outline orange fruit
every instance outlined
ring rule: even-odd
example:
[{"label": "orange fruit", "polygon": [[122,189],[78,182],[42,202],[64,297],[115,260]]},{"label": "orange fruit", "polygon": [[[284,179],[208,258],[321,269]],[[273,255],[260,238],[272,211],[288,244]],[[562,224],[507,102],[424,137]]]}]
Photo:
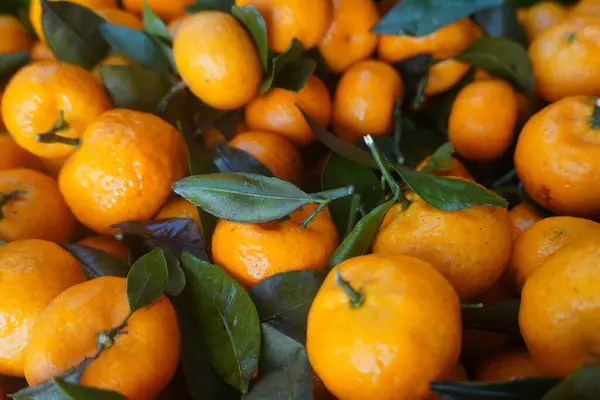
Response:
[{"label": "orange fruit", "polygon": [[0,55],[14,53],[28,50],[32,44],[32,39],[17,17],[9,14],[0,14],[0,36],[3,40],[0,43]]},{"label": "orange fruit", "polygon": [[370,57],[378,46],[378,35],[369,32],[379,22],[379,14],[376,4],[371,0],[333,0],[334,9],[333,19],[325,35],[318,45],[319,50],[329,68],[336,73],[340,73],[352,64]]},{"label": "orange fruit", "polygon": [[386,215],[374,241],[373,248],[374,253],[410,255],[428,261],[448,279],[462,300],[469,300],[480,294],[494,283],[502,274],[509,260],[511,245],[511,227],[507,210],[497,206],[478,206],[458,211],[444,211],[435,209],[427,204],[414,193],[408,193],[407,198],[413,202],[404,212],[401,204],[394,205]]},{"label": "orange fruit", "polygon": [[43,167],[43,171],[54,178],[57,179],[59,175],[60,171],[65,163],[69,157],[51,158],[40,158]]},{"label": "orange fruit", "polygon": [[[438,176],[455,177],[462,178],[466,180],[474,181],[474,179],[465,167],[461,161],[454,157],[452,159],[452,166],[449,170],[441,171],[432,171],[431,173]],[[428,156],[415,168],[420,171],[427,165],[431,157],[432,156]]]},{"label": "orange fruit", "polygon": [[[185,8],[195,3],[196,0],[146,0],[150,8],[160,17],[168,21],[181,16],[185,15]],[[123,7],[130,12],[141,16],[143,9],[143,0],[123,0]]]},{"label": "orange fruit", "polygon": [[119,54],[111,54],[106,57],[94,68],[92,72],[95,77],[102,83],[101,68],[103,66],[131,66],[136,64],[136,63],[123,55]]},{"label": "orange fruit", "polygon": [[278,53],[282,53],[286,51],[294,38],[301,42],[306,50],[315,47],[324,36],[331,23],[333,13],[331,0],[235,0],[236,6],[255,6],[264,18],[266,24],[269,50]]},{"label": "orange fruit", "polygon": [[[437,380],[460,381],[468,381],[468,376],[466,371],[462,364],[459,361],[454,367],[450,373],[436,379]],[[443,400],[442,396],[432,393],[426,400]]]},{"label": "orange fruit", "polygon": [[173,196],[166,201],[166,202],[159,211],[154,218],[156,220],[162,220],[174,218],[179,218],[190,219],[194,221],[202,234],[202,226],[197,206],[183,198],[177,196]]},{"label": "orange fruit", "polygon": [[74,152],[73,146],[60,143],[43,143],[37,140],[38,135],[50,131],[57,122],[62,111],[68,127],[55,133],[66,138],[79,138],[87,126],[100,114],[111,108],[111,103],[107,94],[102,86],[91,73],[77,66],[57,61],[40,61],[22,68],[13,76],[6,88],[2,100],[2,117],[10,134],[21,147],[40,157],[66,157]]},{"label": "orange fruit", "polygon": [[56,58],[49,47],[43,42],[38,40],[33,45],[30,50],[29,54],[30,58],[34,61],[49,61],[56,60]]},{"label": "orange fruit", "polygon": [[133,14],[123,10],[116,8],[103,8],[95,10],[96,15],[97,14],[111,24],[116,25],[123,26],[132,29],[140,31],[142,30],[142,23],[139,17]]},{"label": "orange fruit", "polygon": [[518,292],[522,289],[524,284],[543,263],[547,259],[563,247],[583,240],[589,237],[600,235],[600,224],[590,220],[572,217],[550,217],[538,221],[518,236],[514,243],[510,262],[507,271]]},{"label": "orange fruit", "polygon": [[454,101],[448,123],[448,136],[457,153],[466,158],[479,161],[490,161],[500,158],[509,148],[513,139],[518,116],[518,105],[514,89],[507,83],[498,79],[475,81],[465,86],[459,93]]},{"label": "orange fruit", "polygon": [[31,339],[31,331],[38,317],[51,300],[69,287],[84,281],[85,277],[79,266],[77,260],[55,243],[34,239],[17,241],[0,246],[0,291],[2,295],[0,299],[0,318],[2,325],[0,332],[0,374],[24,377],[24,366],[26,349]]},{"label": "orange fruit", "polygon": [[536,91],[546,100],[550,102],[555,102],[566,97],[575,95],[600,96],[600,72],[598,55],[600,51],[600,43],[597,39],[600,32],[600,18],[594,17],[574,17],[566,19],[541,33],[534,39],[529,48],[529,56],[533,65]]},{"label": "orange fruit", "polygon": [[395,103],[401,99],[403,87],[401,78],[397,71],[386,63],[376,60],[366,60],[354,64],[343,73],[335,92],[333,106],[332,123],[335,134],[346,141],[354,141],[366,135],[385,135],[391,131]]},{"label": "orange fruit", "polygon": [[185,176],[187,172],[186,149],[180,134],[175,128],[154,115],[130,110],[115,109],[100,116],[85,130],[81,147],[67,160],[60,173],[59,180],[59,187],[67,203],[79,221],[100,234],[110,234],[116,231],[110,226],[123,221],[151,219],[170,195],[172,182]]},{"label": "orange fruit", "polygon": [[[10,135],[0,133],[0,171],[8,169],[19,168],[21,167],[35,169],[40,169],[41,163],[37,157],[23,149],[14,141]],[[2,124],[0,120],[0,129],[2,129]]]},{"label": "orange fruit", "polygon": [[184,19],[186,19],[188,15],[187,14],[173,19],[167,24],[167,28],[171,37],[172,40],[174,40]]},{"label": "orange fruit", "polygon": [[598,290],[600,283],[600,243],[597,235],[593,238],[564,247],[546,260],[527,281],[523,289],[519,317],[520,330],[536,365],[542,373],[551,376],[566,376],[574,372],[583,364],[599,365],[600,337],[596,334],[600,328],[600,294]]},{"label": "orange fruit", "polygon": [[[202,133],[202,138],[206,147],[210,149],[218,144],[227,142],[227,138],[215,124],[211,124]],[[237,135],[237,134],[248,131],[248,129],[243,119],[237,121],[234,129],[233,136]]]},{"label": "orange fruit", "polygon": [[539,204],[557,214],[592,218],[600,216],[600,151],[600,137],[596,123],[592,117],[596,113],[594,104],[595,100],[584,96],[574,96],[559,101],[546,107],[534,115],[523,128],[517,142],[514,157],[516,171],[528,194]]},{"label": "orange fruit", "polygon": [[236,135],[229,143],[230,146],[246,152],[260,162],[271,171],[273,175],[277,178],[291,182],[297,182],[304,169],[302,158],[298,150],[286,138],[275,133],[263,131],[249,131]]},{"label": "orange fruit", "polygon": [[452,23],[428,35],[419,37],[402,35],[398,36],[381,35],[378,51],[379,58],[390,63],[409,59],[419,54],[429,54],[435,58],[444,60],[433,65],[429,72],[428,83],[423,93],[430,96],[443,92],[456,84],[469,70],[469,66],[452,59],[476,39],[481,35],[472,22],[467,18]]},{"label": "orange fruit", "polygon": [[532,207],[525,203],[520,203],[509,211],[509,216],[511,220],[513,236],[513,241],[524,231],[543,218],[543,216],[536,210]]},{"label": "orange fruit", "polygon": [[[372,254],[346,260],[334,268],[328,275],[313,301],[308,318],[306,347],[312,367],[332,394],[341,399],[375,399],[380,400],[405,399],[424,399],[430,394],[429,383],[439,377],[448,375],[456,364],[460,350],[461,319],[459,299],[448,281],[429,263],[413,257],[377,254]],[[356,293],[350,294],[343,290],[338,278],[345,281]]]},{"label": "orange fruit", "polygon": [[520,379],[537,377],[541,376],[534,364],[532,357],[526,349],[512,349],[488,357],[481,362],[478,366],[475,373],[475,379],[479,381],[510,381]]},{"label": "orange fruit", "polygon": [[75,228],[75,221],[60,192],[54,179],[37,171],[26,169],[10,169],[0,171],[0,240],[7,241],[13,241],[23,239],[41,239],[59,243],[69,240]]},{"label": "orange fruit", "polygon": [[272,89],[267,93],[256,97],[248,103],[245,109],[245,122],[249,129],[254,130],[272,131],[286,137],[297,146],[305,145],[313,141],[315,137],[298,107],[302,109],[306,114],[320,126],[325,127],[329,124],[332,110],[331,98],[326,86],[320,79],[313,75],[308,80],[304,88],[297,93],[276,88]]},{"label": "orange fruit", "polygon": [[76,243],[80,245],[83,245],[97,249],[102,250],[115,256],[127,262],[128,262],[129,258],[129,248],[120,241],[112,237],[106,236],[89,236]]},{"label": "orange fruit", "polygon": [[526,9],[520,10],[518,13],[518,18],[519,22],[525,31],[529,40],[532,41],[541,33],[565,19],[568,16],[569,12],[559,3],[551,1],[543,1],[537,3]]},{"label": "orange fruit", "polygon": [[[34,327],[28,348],[25,364],[25,375],[29,384],[34,385],[51,378],[78,364],[86,357],[93,357],[97,351],[97,335],[120,325],[129,313],[129,307],[126,291],[126,279],[117,277],[101,277],[74,286],[60,294],[41,314]],[[152,304],[133,313],[125,328],[127,333],[116,337],[113,344],[86,368],[79,383],[85,385],[119,392],[131,400],[143,400],[156,398],[173,377],[178,365],[180,345],[178,324],[175,311],[169,300],[163,295]]]},{"label": "orange fruit", "polygon": [[291,213],[288,219],[250,224],[219,220],[212,238],[212,254],[214,262],[222,267],[245,286],[250,287],[262,280],[278,273],[297,270],[323,270],[327,267],[328,261],[338,244],[338,233],[327,208],[318,213],[306,227],[302,229],[301,224],[317,206],[311,203]]},{"label": "orange fruit", "polygon": [[600,2],[597,0],[580,0],[571,6],[569,10],[569,16],[600,16]]}]

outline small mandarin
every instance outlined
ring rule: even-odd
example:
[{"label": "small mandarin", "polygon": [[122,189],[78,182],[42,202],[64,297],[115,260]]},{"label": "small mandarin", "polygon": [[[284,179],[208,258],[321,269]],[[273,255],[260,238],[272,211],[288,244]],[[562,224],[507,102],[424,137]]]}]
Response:
[{"label": "small mandarin", "polygon": [[530,42],[532,41],[541,33],[565,19],[569,13],[561,4],[551,1],[542,1],[535,4],[519,13],[519,22],[524,29]]},{"label": "small mandarin", "polygon": [[202,226],[198,209],[194,204],[183,198],[176,196],[172,196],[161,208],[154,218],[156,220],[162,220],[174,218],[184,218],[193,220],[202,234]]},{"label": "small mandarin", "polygon": [[[205,145],[209,150],[214,147],[218,144],[227,142],[227,138],[223,132],[214,124],[211,124],[203,130],[202,134],[202,138]],[[233,138],[238,134],[248,131],[248,128],[243,119],[239,119],[236,123],[233,134]]]},{"label": "small mandarin", "polygon": [[36,41],[31,48],[29,54],[30,58],[34,61],[55,61],[56,59],[52,51],[46,44],[41,41]]},{"label": "small mandarin", "polygon": [[[15,142],[10,135],[0,133],[0,171],[8,169],[19,168],[28,168],[37,170],[41,168],[41,162],[37,157],[23,149]],[[4,128],[3,127],[0,120],[0,129]]]},{"label": "small mandarin", "polygon": [[600,1],[596,0],[581,0],[573,4],[568,11],[570,16],[600,16]]},{"label": "small mandarin", "polygon": [[142,23],[139,17],[133,14],[126,11],[115,8],[102,8],[95,10],[95,13],[102,17],[104,19],[111,24],[116,25],[123,26],[132,29],[140,31],[142,30]]},{"label": "small mandarin", "polygon": [[26,51],[32,46],[32,38],[16,16],[5,14],[0,14],[0,36],[2,39],[0,42],[0,55],[2,55],[24,51]]},{"label": "small mandarin", "polygon": [[54,178],[57,179],[62,168],[66,162],[69,157],[49,158],[40,158],[41,163],[43,167],[43,171]]},{"label": "small mandarin", "polygon": [[112,237],[106,236],[89,236],[77,242],[77,244],[86,246],[101,250],[111,254],[127,262],[129,259],[129,250],[126,245]]},{"label": "small mandarin", "polygon": [[532,357],[526,349],[512,349],[488,357],[481,362],[477,367],[475,374],[475,379],[479,381],[510,381],[520,379],[539,377],[542,376],[534,364]]},{"label": "small mandarin", "polygon": [[521,203],[513,207],[509,212],[509,217],[510,217],[513,230],[513,241],[524,231],[543,218],[541,214],[536,210],[532,207],[526,203]]},{"label": "small mandarin", "polygon": [[[195,3],[196,0],[146,0],[148,5],[159,17],[168,21],[182,16],[186,14],[185,8]],[[130,12],[141,16],[143,9],[143,4],[144,0],[123,0],[123,7]]]}]

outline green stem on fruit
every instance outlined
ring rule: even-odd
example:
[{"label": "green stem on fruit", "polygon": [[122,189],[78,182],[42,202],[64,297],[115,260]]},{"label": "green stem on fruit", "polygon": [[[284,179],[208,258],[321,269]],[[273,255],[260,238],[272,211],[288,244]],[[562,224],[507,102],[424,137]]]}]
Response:
[{"label": "green stem on fruit", "polygon": [[17,191],[13,191],[6,194],[1,194],[0,192],[0,220],[1,220],[5,217],[3,209],[7,202],[16,198],[20,197],[25,193]]},{"label": "green stem on fruit", "polygon": [[63,110],[59,110],[59,119],[56,121],[51,129],[45,133],[37,134],[36,138],[37,142],[49,144],[56,143],[64,144],[76,147],[80,146],[80,139],[76,138],[71,138],[59,135],[58,134],[59,131],[67,130],[69,128],[69,124],[65,119]]},{"label": "green stem on fruit", "polygon": [[311,213],[301,224],[301,228],[306,228],[309,223],[315,218],[317,214],[323,210],[327,205],[329,203],[320,203]]},{"label": "green stem on fruit", "polygon": [[338,267],[334,274],[335,283],[342,289],[349,299],[349,304],[351,308],[358,308],[362,306],[365,300],[365,297],[363,293],[353,288],[348,281],[344,280]]},{"label": "green stem on fruit", "polygon": [[600,129],[600,97],[596,98],[592,115],[590,118],[590,124],[593,129]]}]

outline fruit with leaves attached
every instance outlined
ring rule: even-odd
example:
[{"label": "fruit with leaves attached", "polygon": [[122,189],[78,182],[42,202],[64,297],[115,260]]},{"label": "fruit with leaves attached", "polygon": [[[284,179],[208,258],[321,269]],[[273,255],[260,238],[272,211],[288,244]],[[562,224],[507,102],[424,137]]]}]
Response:
[{"label": "fruit with leaves attached", "polygon": [[329,390],[341,400],[365,399],[424,399],[430,394],[429,383],[450,373],[456,364],[460,350],[461,319],[459,298],[446,279],[428,262],[408,256],[374,254],[347,259],[332,270],[319,290],[310,308],[307,330],[307,349],[311,365]]},{"label": "fruit with leaves attached", "polygon": [[171,196],[161,208],[154,218],[156,220],[164,220],[174,218],[184,218],[193,220],[199,228],[200,233],[202,233],[202,226],[198,209],[194,204],[183,198],[176,196]]},{"label": "fruit with leaves attached", "polygon": [[536,209],[524,202],[518,204],[509,211],[509,216],[511,220],[513,235],[513,241],[524,231],[543,218],[543,217]]},{"label": "fruit with leaves attached", "polygon": [[0,374],[24,377],[24,366],[26,349],[31,339],[31,335],[34,323],[45,307],[58,295],[70,286],[83,282],[85,278],[76,259],[58,245],[51,242],[35,239],[20,240],[0,246],[0,292],[4,295],[0,296],[0,318],[2,325],[0,332]]},{"label": "fruit with leaves attached", "polygon": [[0,36],[2,39],[0,42],[0,55],[2,55],[24,51],[26,51],[32,46],[32,38],[17,17],[7,14],[0,14]]},{"label": "fruit with leaves attached", "polygon": [[[159,17],[168,21],[186,14],[185,8],[195,3],[197,0],[146,0],[148,5]],[[142,15],[143,9],[143,4],[144,0],[123,0],[123,7],[130,12],[138,15]]]},{"label": "fruit with leaves attached", "polygon": [[108,236],[89,236],[76,243],[80,245],[83,245],[97,249],[102,250],[115,256],[121,259],[126,262],[129,260],[129,250],[127,246],[120,241],[112,237]]},{"label": "fruit with leaves attached", "polygon": [[568,17],[569,12],[562,4],[552,1],[541,1],[528,8],[518,10],[517,16],[520,24],[523,28],[530,42],[534,40],[540,34]]},{"label": "fruit with leaves attached", "polygon": [[[117,277],[101,277],[74,286],[60,294],[40,315],[32,332],[25,363],[25,376],[30,385],[35,385],[53,377],[80,363],[87,357],[93,357],[98,352],[97,339],[99,335],[121,325],[130,312],[126,288],[126,279]],[[126,332],[111,338],[111,342],[101,355],[87,366],[80,380],[80,384],[119,392],[132,400],[146,400],[156,398],[171,380],[177,368],[180,348],[179,330],[175,310],[166,296],[162,295],[155,302],[134,312],[129,319],[125,328]]]},{"label": "fruit with leaves attached", "polygon": [[477,367],[475,373],[475,379],[479,381],[510,381],[518,379],[532,378],[542,376],[536,367],[530,354],[526,349],[510,349],[490,356],[481,361]]},{"label": "fruit with leaves attached", "polygon": [[140,31],[142,30],[142,23],[139,17],[133,14],[123,10],[116,8],[103,8],[95,10],[95,13],[104,19],[109,23],[113,25],[123,26],[132,29]]}]

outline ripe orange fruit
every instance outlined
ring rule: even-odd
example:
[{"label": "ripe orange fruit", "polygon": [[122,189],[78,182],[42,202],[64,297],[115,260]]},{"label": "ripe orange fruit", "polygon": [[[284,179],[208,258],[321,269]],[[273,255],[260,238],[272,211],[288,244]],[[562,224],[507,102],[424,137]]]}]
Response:
[{"label": "ripe orange fruit", "polygon": [[600,2],[597,0],[580,0],[571,6],[569,10],[569,16],[600,16]]},{"label": "ripe orange fruit", "polygon": [[59,243],[69,240],[75,228],[74,218],[62,197],[57,185],[54,179],[37,171],[26,169],[10,169],[0,171],[0,240],[7,241],[13,241],[21,239],[41,239]]},{"label": "ripe orange fruit", "polygon": [[538,3],[537,3],[526,9],[520,9],[517,15],[519,22],[525,31],[529,40],[532,41],[541,33],[565,19],[570,13],[559,3],[551,1],[543,1]]},{"label": "ripe orange fruit", "polygon": [[270,170],[275,177],[284,180],[295,183],[297,182],[304,169],[302,158],[298,150],[286,138],[275,133],[263,131],[249,131],[236,135],[229,143],[230,146],[244,151],[252,156]]},{"label": "ripe orange fruit", "polygon": [[[60,294],[42,313],[36,322],[28,348],[25,364],[25,375],[29,384],[34,385],[51,378],[76,365],[86,357],[93,357],[97,351],[97,335],[120,325],[129,312],[126,290],[126,279],[117,277],[101,277],[74,286]],[[169,300],[163,295],[151,305],[135,311],[127,323],[126,333],[116,337],[113,344],[86,368],[79,383],[83,385],[117,391],[132,400],[143,400],[156,398],[173,377],[178,365],[180,345],[178,324],[175,311]]]},{"label": "ripe orange fruit", "polygon": [[333,19],[325,35],[318,46],[320,52],[330,69],[338,74],[354,63],[369,58],[376,49],[378,42],[378,35],[369,32],[379,22],[379,14],[376,4],[371,0],[335,0],[333,4],[334,8]]},{"label": "ripe orange fruit", "polygon": [[[474,179],[465,167],[461,161],[454,157],[452,159],[453,161],[452,168],[448,170],[442,171],[432,171],[431,173],[438,176],[455,177],[462,178],[466,180],[474,181]],[[431,157],[432,156],[428,156],[415,168],[420,171],[427,165]]]},{"label": "ripe orange fruit", "polygon": [[59,175],[60,171],[65,163],[69,157],[49,158],[41,158],[39,159],[43,167],[43,171],[54,178],[57,179]]},{"label": "ripe orange fruit", "polygon": [[518,105],[514,89],[507,83],[498,79],[475,81],[465,86],[459,93],[454,101],[448,123],[448,137],[458,154],[468,159],[480,161],[490,161],[501,157],[509,148],[513,139],[518,116]]},{"label": "ripe orange fruit", "polygon": [[537,113],[527,122],[518,138],[514,159],[517,173],[527,192],[538,204],[558,214],[592,218],[600,216],[600,151],[600,137],[597,130],[598,126],[592,115],[596,113],[594,105],[595,100],[583,95],[566,98],[548,106]]},{"label": "ripe orange fruit", "polygon": [[514,243],[510,263],[506,271],[519,293],[524,284],[541,265],[547,259],[563,247],[600,234],[600,224],[583,218],[567,217],[548,217],[537,222],[518,236]]},{"label": "ripe orange fruit", "polygon": [[543,216],[536,210],[530,206],[526,203],[521,203],[513,207],[509,212],[509,216],[511,220],[513,236],[513,241],[524,231],[543,218]]},{"label": "ripe orange fruit", "polygon": [[17,241],[0,246],[0,291],[2,295],[0,299],[0,318],[2,325],[0,332],[0,374],[24,377],[25,351],[31,339],[32,328],[38,317],[51,300],[69,287],[84,281],[85,277],[82,272],[76,259],[56,244],[41,240],[32,239]]},{"label": "ripe orange fruit", "polygon": [[[218,144],[227,142],[227,138],[215,124],[211,124],[202,133],[202,138],[206,147],[210,149]],[[248,129],[243,119],[237,121],[234,129],[233,136],[248,131]]]},{"label": "ripe orange fruit", "polygon": [[77,66],[57,61],[43,61],[34,63],[22,68],[13,76],[5,90],[2,100],[2,117],[7,128],[11,135],[20,146],[38,156],[52,158],[69,156],[74,150],[73,146],[60,143],[43,143],[37,140],[38,135],[50,131],[57,122],[62,111],[68,127],[55,133],[66,138],[79,138],[87,126],[98,116],[111,107],[111,103],[104,89],[91,73]]},{"label": "ripe orange fruit", "polygon": [[478,206],[458,211],[444,211],[435,209],[427,204],[414,193],[408,193],[407,198],[413,202],[404,212],[401,204],[394,205],[386,215],[374,241],[373,248],[374,253],[410,255],[428,261],[448,279],[462,300],[471,300],[493,284],[502,274],[509,260],[511,245],[511,227],[507,210],[497,206]]},{"label": "ripe orange fruit", "polygon": [[319,43],[327,31],[332,20],[333,13],[331,0],[236,0],[235,5],[240,6],[255,6],[264,18],[267,28],[269,50],[278,53],[282,53],[286,51],[294,38],[301,41],[305,49],[313,48]]},{"label": "ripe orange fruit", "polygon": [[[185,8],[195,3],[195,0],[146,0],[150,8],[160,17],[168,21],[181,16],[185,15]],[[143,10],[143,0],[123,0],[123,7],[134,14],[141,15]]]},{"label": "ripe orange fruit", "polygon": [[100,234],[112,234],[114,230],[111,225],[124,221],[151,219],[170,195],[172,182],[185,176],[187,171],[186,149],[180,134],[174,127],[154,115],[130,110],[116,109],[100,115],[85,131],[81,147],[68,159],[61,171],[59,178],[59,187],[67,203],[79,221]]},{"label": "ripe orange fruit", "polygon": [[[456,364],[460,350],[461,321],[459,300],[448,281],[427,262],[413,257],[376,254],[347,259],[332,270],[317,293],[309,312],[307,331],[307,350],[312,367],[332,394],[341,399],[376,399],[380,400],[405,399],[424,399],[430,394],[429,383],[439,377],[448,375]],[[353,289],[343,290],[340,278]]]},{"label": "ripe orange fruit", "polygon": [[290,214],[288,219],[256,224],[249,224],[220,220],[217,225],[212,238],[212,254],[214,262],[224,268],[230,274],[244,285],[250,287],[262,280],[278,273],[296,270],[323,270],[327,267],[328,261],[338,244],[338,233],[327,208],[323,209],[305,228],[301,228],[302,221],[306,219],[317,206],[313,204],[302,207]]},{"label": "ripe orange fruit", "polygon": [[597,56],[600,49],[600,42],[596,40],[600,31],[600,19],[596,17],[572,17],[559,23],[539,34],[531,44],[529,48],[529,56],[532,62],[537,92],[547,101],[554,102],[569,96],[579,95],[594,96],[600,96],[600,70]]},{"label": "ripe orange fruit", "polygon": [[472,22],[467,18],[452,23],[428,35],[419,37],[401,35],[397,36],[381,35],[378,51],[379,58],[388,62],[395,62],[405,60],[420,54],[429,54],[438,59],[446,59],[432,66],[429,72],[428,83],[423,93],[430,96],[443,92],[456,84],[469,71],[469,66],[452,59],[476,39],[481,35]]},{"label": "ripe orange fruit", "polygon": [[481,362],[478,366],[475,373],[475,379],[479,381],[510,381],[520,379],[537,377],[542,376],[534,364],[531,356],[526,349],[512,349],[488,357]]},{"label": "ripe orange fruit", "polygon": [[600,243],[597,235],[583,242],[577,242],[558,251],[541,265],[526,282],[523,289],[519,317],[520,330],[536,365],[542,373],[552,376],[566,376],[574,372],[583,364],[599,365],[600,339],[596,333],[600,327],[600,295],[598,291],[600,283]]},{"label": "ripe orange fruit", "polygon": [[346,141],[354,141],[366,135],[384,135],[390,132],[393,118],[393,110],[396,102],[401,99],[403,87],[401,78],[397,71],[386,63],[376,60],[365,60],[357,63],[348,68],[343,74],[339,82],[334,96],[332,122],[335,134]]},{"label": "ripe orange fruit", "polygon": [[32,39],[17,17],[9,14],[0,14],[0,36],[3,39],[0,43],[0,55],[24,51],[28,50],[32,44]]},{"label": "ripe orange fruit", "polygon": [[56,60],[56,58],[49,47],[43,42],[38,40],[33,45],[30,49],[29,56],[34,61],[51,61]]},{"label": "ripe orange fruit", "polygon": [[[39,159],[35,156],[23,149],[14,141],[10,135],[0,133],[0,171],[3,170],[23,167],[33,169],[40,169],[41,163]],[[0,129],[4,128],[0,120],[0,122]]]},{"label": "ripe orange fruit", "polygon": [[102,8],[95,10],[96,15],[97,14],[111,24],[116,25],[123,26],[132,29],[142,31],[142,23],[139,17],[133,14],[123,10],[116,8]]},{"label": "ripe orange fruit", "polygon": [[313,75],[308,80],[304,88],[297,93],[276,88],[272,89],[266,94],[256,97],[248,103],[245,109],[245,122],[249,129],[275,132],[287,138],[297,146],[305,145],[312,142],[315,138],[304,117],[298,108],[299,107],[313,120],[322,127],[326,127],[330,121],[332,109],[331,98],[326,86],[320,79]]},{"label": "ripe orange fruit", "polygon": [[235,109],[249,102],[256,94],[262,79],[263,73],[262,66],[253,42],[246,30],[232,15],[223,12],[211,11],[196,13],[187,17],[181,24],[174,42],[174,57],[181,76],[195,96],[210,106],[220,109]]},{"label": "ripe orange fruit", "polygon": [[[29,11],[29,15],[30,21],[38,37],[43,42],[45,41],[42,28],[42,9],[40,0],[31,0],[31,3]],[[106,8],[118,8],[118,0],[65,0],[67,1],[81,5],[94,10]],[[48,0],[51,1],[62,1],[60,0]]]},{"label": "ripe orange fruit", "polygon": [[167,24],[167,28],[171,37],[172,40],[174,40],[184,19],[186,19],[188,15],[187,14],[173,19]]},{"label": "ripe orange fruit", "polygon": [[174,218],[185,218],[193,220],[202,234],[202,226],[199,214],[198,209],[195,205],[183,198],[177,196],[173,196],[166,201],[166,202],[159,211],[154,218],[156,220],[162,220]]},{"label": "ripe orange fruit", "polygon": [[83,245],[97,249],[102,250],[115,256],[127,262],[129,259],[129,249],[120,241],[112,237],[106,236],[89,236],[76,243],[80,245]]}]

